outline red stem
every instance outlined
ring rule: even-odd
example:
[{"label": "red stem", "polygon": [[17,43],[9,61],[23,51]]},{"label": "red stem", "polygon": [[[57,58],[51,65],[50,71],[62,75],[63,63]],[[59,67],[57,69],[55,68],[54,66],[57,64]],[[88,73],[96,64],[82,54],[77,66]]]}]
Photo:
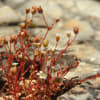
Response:
[{"label": "red stem", "polygon": [[[76,37],[76,34],[71,42],[70,41],[70,40],[67,41],[68,45],[67,43],[66,49],[65,47],[58,55],[55,61],[55,63],[56,63],[62,54],[67,50],[70,45],[73,45],[71,44],[75,41]],[[70,43],[70,44],[69,45],[69,43]]]},{"label": "red stem", "polygon": [[45,17],[43,13],[42,12],[42,16],[45,23],[48,28],[48,24]]},{"label": "red stem", "polygon": [[41,42],[39,47],[41,47],[41,46],[43,42],[46,38],[49,31],[49,30],[48,28],[43,39]]}]

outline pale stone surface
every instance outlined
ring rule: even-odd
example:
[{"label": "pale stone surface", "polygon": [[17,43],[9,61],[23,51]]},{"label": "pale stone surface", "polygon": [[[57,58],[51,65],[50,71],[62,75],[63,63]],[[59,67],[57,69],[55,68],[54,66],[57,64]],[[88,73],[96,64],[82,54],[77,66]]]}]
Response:
[{"label": "pale stone surface", "polygon": [[[94,87],[99,88],[100,86],[100,78],[98,78],[94,80],[90,83],[92,83]],[[100,96],[100,95],[99,94],[99,96]]]},{"label": "pale stone surface", "polygon": [[0,7],[4,6],[4,5],[1,1],[0,3]]},{"label": "pale stone surface", "polygon": [[15,12],[17,11],[15,11],[11,8],[8,6],[4,6],[0,8],[0,24],[6,24],[17,23],[21,21],[23,21],[21,14],[17,13]]},{"label": "pale stone surface", "polygon": [[95,40],[98,40],[99,42],[100,38],[100,31],[96,31],[98,32],[94,32],[96,33],[95,38]]},{"label": "pale stone surface", "polygon": [[[99,58],[100,60],[100,56],[97,55],[100,55],[99,49],[100,49],[100,48],[97,48],[95,46],[95,49],[91,42],[90,40],[91,45],[87,43],[88,44],[75,45],[71,46],[72,53],[71,51],[70,54],[74,54],[75,55],[80,59],[83,61],[87,62],[85,63],[95,64],[99,64],[100,63]],[[99,45],[100,44],[96,45],[99,46]],[[98,43],[94,44],[95,45]]]},{"label": "pale stone surface", "polygon": [[91,39],[94,35],[93,30],[89,23],[88,22],[75,19],[70,19],[72,20],[67,21],[64,26],[66,27],[66,30],[73,30],[73,27],[78,27],[79,29],[79,33],[77,39],[78,40],[80,41],[91,40]]},{"label": "pale stone surface", "polygon": [[[23,5],[24,2],[26,2],[27,0],[2,0],[5,4],[11,6],[12,8],[15,8],[20,6]],[[28,0],[29,1],[29,0]]]},{"label": "pale stone surface", "polygon": [[15,26],[11,27],[0,27],[0,35],[4,35],[8,36],[12,34],[17,34],[19,30],[19,27],[18,26]]},{"label": "pale stone surface", "polygon": [[[99,3],[94,0],[95,1],[91,0],[85,0],[85,2],[82,0],[83,1],[79,1],[78,0],[77,5],[81,13],[83,13],[87,15],[97,16],[100,17],[100,13],[97,12],[100,12],[100,3]],[[94,5],[96,6],[93,6]]]},{"label": "pale stone surface", "polygon": [[100,68],[98,67],[96,67],[90,64],[87,64],[83,62],[81,62],[77,68],[73,69],[69,72],[67,73],[69,74],[65,75],[65,78],[70,79],[73,77],[78,76],[79,76],[80,79],[82,79],[88,76],[95,75],[99,70],[100,72]]},{"label": "pale stone surface", "polygon": [[71,0],[69,2],[66,0],[60,1],[62,0],[57,0],[58,4],[59,4],[66,8],[72,8],[70,7],[74,6],[74,2]]},{"label": "pale stone surface", "polygon": [[66,93],[64,94],[57,99],[58,100],[89,100],[87,99],[91,100],[95,100],[94,99],[90,93],[78,94],[80,95],[73,94],[67,95]]}]

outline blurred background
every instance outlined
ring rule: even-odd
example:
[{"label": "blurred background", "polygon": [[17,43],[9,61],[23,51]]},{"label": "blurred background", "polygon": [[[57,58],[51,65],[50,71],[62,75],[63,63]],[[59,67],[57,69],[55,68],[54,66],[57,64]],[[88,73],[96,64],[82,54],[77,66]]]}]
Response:
[{"label": "blurred background", "polygon": [[[44,10],[44,13],[46,17],[49,24],[50,24],[55,20],[53,19],[58,18],[61,20],[57,25],[55,28],[55,29],[57,28],[58,29],[54,31],[63,33],[69,31],[71,31],[74,26],[78,26],[80,29],[81,34],[79,34],[78,40],[89,40],[94,39],[99,40],[100,38],[100,18],[100,0],[0,0],[0,33],[3,34],[15,34],[18,29],[17,27],[20,23],[24,22],[25,10],[26,8],[30,8],[33,6],[39,6],[41,5]],[[44,25],[43,21],[41,20],[41,16],[37,14],[36,14],[34,18],[34,22],[33,23],[37,25],[42,26]],[[32,33],[33,31],[34,30],[30,31]],[[14,28],[11,28],[12,27]]]},{"label": "blurred background", "polygon": [[[49,40],[53,39],[54,41],[50,41],[50,45],[52,48],[55,43],[55,38],[56,33],[61,33],[62,37],[59,44],[58,49],[63,49],[66,44],[66,39],[65,39],[67,31],[68,32],[72,32],[73,31],[73,27],[75,26],[79,27],[80,31],[80,33],[77,38],[77,41],[80,42],[86,42],[90,43],[91,46],[97,50],[100,51],[100,11],[100,0],[0,0],[0,35],[4,35],[8,36],[11,34],[17,34],[17,33],[19,30],[19,24],[23,23],[25,18],[25,10],[26,8],[30,8],[33,6],[42,6],[46,18],[49,25],[57,18],[61,19],[60,20],[60,21],[49,34],[48,37]],[[39,34],[43,36],[45,32],[45,25],[40,14],[36,14],[33,19],[33,28],[31,28],[28,30],[32,36],[33,35]],[[31,17],[31,15],[28,16]]]},{"label": "blurred background", "polygon": [[[80,29],[80,33],[77,39],[77,40],[81,41],[94,40],[100,40],[100,0],[0,0],[0,33],[5,35],[14,34],[19,30],[18,25],[23,22],[24,22],[25,10],[26,8],[30,8],[33,6],[39,6],[41,5],[44,10],[44,13],[46,17],[49,24],[51,24],[54,20],[55,18],[59,18],[60,20],[60,22],[56,25],[53,33],[63,33],[63,34],[67,32],[68,31],[72,31],[72,30],[74,26],[78,26]],[[44,26],[44,22],[41,20],[41,16],[37,14],[34,16],[34,20],[33,22],[36,26]],[[29,29],[30,33],[33,34],[33,32],[37,34],[38,33],[42,31],[44,31],[44,29],[38,30]],[[55,36],[51,36],[52,38]],[[39,28],[41,27],[37,27]]]},{"label": "blurred background", "polygon": [[[26,8],[30,8],[33,6],[39,6],[41,5],[44,10],[44,13],[46,17],[47,21],[49,25],[56,19],[54,18],[59,18],[60,20],[60,22],[56,25],[55,26],[53,30],[49,32],[48,37],[47,37],[50,43],[50,48],[52,48],[55,44],[55,39],[56,33],[60,33],[62,36],[59,45],[57,49],[59,50],[63,49],[66,44],[66,40],[67,40],[66,34],[67,32],[71,32],[73,36],[73,27],[77,26],[78,28],[79,26],[79,34],[77,38],[77,40],[74,44],[69,50],[70,52],[66,53],[75,55],[81,60],[80,65],[78,68],[73,71],[69,73],[68,73],[67,77],[69,78],[75,75],[80,75],[82,78],[91,74],[95,74],[100,68],[96,65],[100,64],[100,0],[0,0],[0,36],[4,35],[7,37],[11,34],[17,34],[20,28],[19,29],[19,24],[23,23],[25,18],[25,10]],[[45,29],[45,25],[43,21],[44,20],[41,20],[42,17],[38,14],[37,13],[34,17],[33,22],[33,27],[28,30],[32,36],[33,35],[39,34],[43,36],[46,30]],[[80,94],[79,99],[78,99],[78,95],[76,100],[95,100],[100,100],[100,89],[99,92],[94,92],[97,91],[97,90],[91,90],[91,91],[87,89],[86,94],[86,95]],[[99,88],[100,86],[100,78],[99,80],[95,80],[94,85],[97,85]],[[91,97],[90,99],[85,99],[88,98]],[[28,16],[31,17],[31,15]],[[96,93],[95,94],[95,95],[92,94]],[[75,100],[74,99],[70,99],[73,100]],[[74,98],[75,98],[75,96],[73,97]]]}]

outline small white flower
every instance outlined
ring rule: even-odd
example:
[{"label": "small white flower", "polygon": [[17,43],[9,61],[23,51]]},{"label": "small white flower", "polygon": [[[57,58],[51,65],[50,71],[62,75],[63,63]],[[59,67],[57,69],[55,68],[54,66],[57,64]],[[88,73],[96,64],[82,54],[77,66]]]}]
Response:
[{"label": "small white flower", "polygon": [[54,47],[52,47],[51,50],[54,51],[57,49]]},{"label": "small white flower", "polygon": [[24,32],[21,32],[21,35],[24,35]]},{"label": "small white flower", "polygon": [[17,66],[19,64],[17,62],[13,62],[12,65],[13,66]]},{"label": "small white flower", "polygon": [[42,73],[44,72],[40,71],[37,73],[38,76]]},{"label": "small white flower", "polygon": [[35,91],[35,88],[32,88],[32,91]]},{"label": "small white flower", "polygon": [[20,58],[22,58],[22,53],[17,56]]},{"label": "small white flower", "polygon": [[54,73],[55,72],[57,71],[57,68],[54,66],[51,67]]},{"label": "small white flower", "polygon": [[65,32],[67,37],[68,34],[71,34],[71,37],[74,37],[74,32],[72,31],[67,31]]},{"label": "small white flower", "polygon": [[63,33],[56,33],[56,37],[57,36],[61,37],[62,35],[61,34]]},{"label": "small white flower", "polygon": [[47,77],[47,75],[42,71],[41,71],[36,74],[42,79],[46,79]]},{"label": "small white flower", "polygon": [[52,74],[51,72],[52,77],[57,77],[57,71],[58,69],[56,64],[55,66],[51,66]]},{"label": "small white flower", "polygon": [[19,84],[21,86],[25,85],[24,84],[22,80]]},{"label": "small white flower", "polygon": [[50,66],[51,60],[48,60],[47,62],[47,66]]}]

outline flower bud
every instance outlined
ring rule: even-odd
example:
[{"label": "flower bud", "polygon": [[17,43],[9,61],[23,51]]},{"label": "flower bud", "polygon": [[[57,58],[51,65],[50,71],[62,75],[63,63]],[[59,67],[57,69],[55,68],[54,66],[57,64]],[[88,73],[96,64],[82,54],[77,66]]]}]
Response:
[{"label": "flower bud", "polygon": [[35,42],[38,43],[39,43],[41,39],[40,35],[37,35],[34,39]]},{"label": "flower bud", "polygon": [[26,8],[26,13],[27,15],[30,11],[30,8]]},{"label": "flower bud", "polygon": [[36,9],[32,8],[31,13],[32,15],[36,13]]},{"label": "flower bud", "polygon": [[0,42],[3,44],[4,44],[8,43],[6,37],[5,36],[1,36],[0,38]]},{"label": "flower bud", "polygon": [[43,46],[46,47],[48,46],[48,40],[44,40],[43,42]]},{"label": "flower bud", "polygon": [[41,53],[37,50],[36,50],[34,55],[37,56]]},{"label": "flower bud", "polygon": [[75,34],[78,34],[79,32],[79,28],[78,27],[74,27],[73,31],[74,31]]},{"label": "flower bud", "polygon": [[39,47],[40,45],[40,43],[34,43],[35,48],[36,47]]},{"label": "flower bud", "polygon": [[41,6],[37,8],[38,13],[43,13],[43,8],[42,10]]},{"label": "flower bud", "polygon": [[67,33],[67,37],[70,38],[71,37],[71,33]]},{"label": "flower bud", "polygon": [[56,23],[59,22],[59,19],[55,19]]},{"label": "flower bud", "polygon": [[52,31],[52,27],[48,27],[49,32],[51,29]]},{"label": "flower bud", "polygon": [[56,36],[56,41],[58,42],[60,39],[60,35],[61,37],[60,33],[57,33]]},{"label": "flower bud", "polygon": [[54,48],[52,48],[51,51],[53,54],[55,53],[56,49]]},{"label": "flower bud", "polygon": [[25,27],[25,23],[21,23],[20,26],[21,30],[22,29]]},{"label": "flower bud", "polygon": [[32,36],[30,39],[31,44],[32,43],[34,42],[34,38]]},{"label": "flower bud", "polygon": [[17,67],[15,66],[16,67],[12,67],[10,70],[10,72],[14,75],[15,75],[17,71]]},{"label": "flower bud", "polygon": [[16,36],[15,35],[11,35],[10,38],[10,42],[13,42],[16,38]]},{"label": "flower bud", "polygon": [[3,46],[2,42],[1,44],[0,42],[0,48],[4,47]]}]

